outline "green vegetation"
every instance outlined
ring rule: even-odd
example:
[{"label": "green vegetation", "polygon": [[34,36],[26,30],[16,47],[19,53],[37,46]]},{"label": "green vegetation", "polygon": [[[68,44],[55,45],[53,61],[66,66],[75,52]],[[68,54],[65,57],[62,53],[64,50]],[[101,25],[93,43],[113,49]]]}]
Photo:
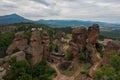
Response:
[{"label": "green vegetation", "polygon": [[11,44],[14,37],[14,34],[16,33],[12,32],[5,32],[1,34],[0,35],[0,58],[4,57],[5,55],[6,57],[6,49],[8,48],[9,44]]},{"label": "green vegetation", "polygon": [[95,80],[100,80],[104,78],[106,78],[108,80],[120,80],[120,56],[116,55],[115,56],[115,52],[111,51],[110,56],[110,60],[111,58],[110,63],[109,65],[105,67],[101,67],[100,69],[95,72],[96,78],[95,76]]},{"label": "green vegetation", "polygon": [[74,57],[73,54],[69,53],[67,53],[66,58],[66,60],[72,61]]},{"label": "green vegetation", "polygon": [[51,40],[50,45],[50,52],[55,51],[55,47],[56,48],[53,42]]},{"label": "green vegetation", "polygon": [[79,61],[82,62],[84,62],[86,59],[84,54],[83,53],[79,53],[78,58],[79,56]]},{"label": "green vegetation", "polygon": [[110,38],[116,40],[120,40],[120,30],[114,30],[110,31],[109,32],[107,31],[101,31],[100,34],[100,39],[103,40],[105,38]]},{"label": "green vegetation", "polygon": [[[53,69],[48,66],[46,62],[44,62],[44,61],[38,64],[32,65],[28,64],[26,61],[22,61],[16,62],[14,59],[13,62],[11,64],[11,69],[9,73],[4,79],[7,80],[51,80],[56,74],[56,73]],[[11,44],[14,37],[15,32],[21,31],[25,31],[26,36],[27,34],[28,43],[28,45],[30,41],[31,31],[32,28],[42,28],[42,30],[40,34],[42,35],[43,31],[46,30],[47,30],[49,34],[51,39],[50,46],[50,51],[56,51],[56,48],[52,41],[55,34],[60,31],[66,32],[66,33],[71,39],[71,35],[72,29],[71,27],[57,27],[49,26],[44,24],[40,24],[24,23],[21,23],[17,24],[12,24],[17,27],[17,30],[14,32],[5,32],[0,34],[0,58],[6,56],[6,51],[9,45]],[[95,80],[100,80],[104,78],[106,78],[108,80],[120,80],[120,56],[115,55],[115,53],[113,52],[111,52],[111,60],[109,65],[105,67],[101,66],[95,73]],[[75,68],[77,69],[77,67],[82,66],[81,69],[80,76],[86,74],[87,74],[89,67],[90,69],[90,64],[84,63],[85,59],[86,61],[84,54],[81,53],[78,55],[79,59],[81,65],[77,64],[77,62],[74,63]],[[111,31],[101,31],[100,34],[99,39],[102,40],[105,38],[117,39],[120,40],[120,31],[116,31],[115,30]],[[71,71],[67,70],[65,71],[60,71],[64,74],[70,76],[76,71],[74,70]],[[73,60],[73,54],[67,54],[66,52],[66,60],[70,61]],[[103,57],[104,53],[104,51],[100,50],[99,52],[101,53],[101,57]],[[14,52],[18,51],[17,48]],[[104,47],[102,44],[102,48]],[[67,45],[65,44],[64,44],[65,46]]]},{"label": "green vegetation", "polygon": [[48,66],[46,62],[44,61],[41,62],[41,63],[33,65],[28,64],[27,61],[22,61],[16,62],[15,59],[14,59],[11,65],[11,69],[8,75],[6,77],[5,75],[5,80],[51,80],[54,76],[55,78],[56,74],[55,70],[54,70]]}]

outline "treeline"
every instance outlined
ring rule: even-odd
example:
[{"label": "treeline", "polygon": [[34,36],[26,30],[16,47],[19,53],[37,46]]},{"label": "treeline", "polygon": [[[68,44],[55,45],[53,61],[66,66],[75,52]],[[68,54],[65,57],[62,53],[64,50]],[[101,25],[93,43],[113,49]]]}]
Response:
[{"label": "treeline", "polygon": [[0,35],[0,58],[6,56],[6,50],[10,44],[11,44],[14,37],[15,32],[6,32],[1,34]]},{"label": "treeline", "polygon": [[109,38],[116,40],[120,40],[120,30],[113,30],[108,32],[106,31],[102,31],[101,30],[100,35],[102,35],[102,37]]}]

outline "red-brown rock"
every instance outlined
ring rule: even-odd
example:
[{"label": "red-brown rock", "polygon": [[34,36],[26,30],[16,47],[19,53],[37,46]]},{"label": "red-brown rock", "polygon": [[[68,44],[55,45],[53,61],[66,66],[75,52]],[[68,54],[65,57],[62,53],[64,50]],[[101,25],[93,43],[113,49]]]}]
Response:
[{"label": "red-brown rock", "polygon": [[26,36],[24,32],[17,32],[15,35],[15,37],[12,43],[8,48],[6,52],[8,54],[12,54],[14,50],[18,49],[19,51],[24,50],[27,46],[27,40]]}]

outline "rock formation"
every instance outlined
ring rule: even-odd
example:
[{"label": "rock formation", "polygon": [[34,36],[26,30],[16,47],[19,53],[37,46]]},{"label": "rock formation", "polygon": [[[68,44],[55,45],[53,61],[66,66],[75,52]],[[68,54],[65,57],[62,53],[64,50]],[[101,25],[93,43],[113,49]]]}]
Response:
[{"label": "rock formation", "polygon": [[3,78],[6,74],[6,70],[2,67],[0,67],[0,80],[5,80]]},{"label": "rock formation", "polygon": [[57,32],[55,35],[55,39],[57,39],[62,42],[68,42],[69,40],[70,39],[66,36],[65,32],[59,31],[61,32]]},{"label": "rock formation", "polygon": [[75,59],[79,58],[78,57],[79,49],[77,45],[78,44],[76,44],[72,41],[69,42],[69,47],[67,52],[69,53],[67,54],[72,54]]},{"label": "rock formation", "polygon": [[88,52],[89,50],[89,56],[90,54],[92,63],[96,62],[95,56],[99,54],[95,54],[98,53],[96,46],[97,42],[98,44],[99,31],[99,25],[97,24],[93,24],[92,26],[88,28],[88,32],[87,43],[87,47],[86,45]]},{"label": "rock formation", "polygon": [[88,73],[88,74],[92,79],[94,76],[94,71],[98,69],[101,63],[101,58],[99,52],[97,50],[97,45],[95,44],[98,44],[99,30],[99,25],[97,24],[93,24],[92,26],[88,28],[88,35],[87,42],[87,46],[86,46],[89,53],[88,55],[90,55],[91,61],[90,62],[92,63],[92,67],[90,69]]},{"label": "rock formation", "polygon": [[87,32],[86,28],[82,27],[74,28],[72,32],[72,39],[69,43],[68,53],[72,53],[74,57],[74,59],[78,59],[78,55],[81,53],[82,54],[84,54],[85,58],[86,56],[87,61],[91,62],[93,66],[92,66],[88,72],[88,75],[91,77],[93,77],[94,71],[100,66],[101,62],[101,58],[99,52],[98,53],[99,47],[98,41],[99,33],[99,25],[95,24],[92,25],[92,26],[88,28],[88,30]]},{"label": "rock formation", "polygon": [[12,57],[16,57],[16,61],[19,61],[26,60],[26,56],[24,51],[19,51],[15,53],[10,56],[12,59]]},{"label": "rock formation", "polygon": [[55,39],[54,43],[56,48],[55,52],[57,52],[61,54],[63,53],[63,44],[59,39]]},{"label": "rock formation", "polygon": [[6,52],[7,54],[11,54],[15,52],[13,51],[19,50],[20,51],[24,50],[27,46],[27,40],[26,36],[24,32],[17,32],[15,35],[15,37],[12,43],[8,48]]},{"label": "rock formation", "polygon": [[112,41],[108,42],[105,48],[105,55],[103,57],[103,63],[102,61],[103,66],[105,66],[110,63],[110,53],[111,51],[115,51],[116,55],[120,56],[120,41]]},{"label": "rock formation", "polygon": [[64,32],[60,31],[55,34],[55,39],[57,39],[61,40],[62,38],[66,38],[66,34]]},{"label": "rock formation", "polygon": [[74,29],[73,28],[72,35],[72,39],[74,43],[78,45],[79,51],[79,52],[83,52],[83,51],[86,46],[86,41],[87,35],[87,31],[85,27],[79,27]]},{"label": "rock formation", "polygon": [[65,32],[60,31],[56,33],[54,39],[53,44],[55,45],[55,49],[52,53],[53,55],[60,56],[65,56],[65,53],[64,55],[65,51],[63,48],[64,47],[64,43],[68,43],[69,41],[68,37],[66,36]]},{"label": "rock formation", "polygon": [[69,43],[70,48],[69,46],[68,51],[68,53],[72,53],[73,54],[75,59],[77,58],[79,53],[84,53],[85,48],[86,46],[87,32],[86,28],[82,27],[76,27],[78,28],[74,28],[72,32],[72,39]]},{"label": "rock formation", "polygon": [[32,64],[34,64],[38,63],[42,60],[43,54],[43,47],[41,43],[40,32],[39,30],[35,30],[33,31],[32,32],[32,33],[30,41],[30,47],[25,51],[27,56],[28,61]]},{"label": "rock formation", "polygon": [[50,55],[49,48],[50,39],[48,34],[45,30],[43,33],[43,38],[42,42],[43,46],[43,57],[44,59],[48,59]]}]

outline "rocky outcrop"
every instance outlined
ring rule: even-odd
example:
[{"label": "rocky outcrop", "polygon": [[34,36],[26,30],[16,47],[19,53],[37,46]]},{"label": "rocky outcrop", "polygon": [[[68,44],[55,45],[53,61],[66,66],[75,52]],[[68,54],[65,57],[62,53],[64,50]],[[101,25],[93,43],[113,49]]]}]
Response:
[{"label": "rocky outcrop", "polygon": [[[43,45],[42,42],[42,41],[40,37],[40,31],[37,29],[35,29],[34,31],[33,29],[30,40],[30,45],[27,45],[27,40],[26,36],[24,32],[19,32],[15,34],[15,37],[12,44],[9,46],[6,52],[7,53],[10,55],[10,59],[12,56],[16,56],[16,60],[18,61],[25,60],[27,59],[29,63],[34,64],[39,63],[43,58],[43,46],[44,44],[44,51],[46,55],[47,53],[46,57],[48,55],[49,47],[48,48],[49,44],[49,37],[47,38],[48,35],[45,31],[44,36]],[[1,62],[5,60],[6,59],[2,60],[1,61]],[[10,54],[15,53],[12,55]]]},{"label": "rocky outcrop", "polygon": [[43,59],[45,59],[45,60],[49,58],[50,56],[49,48],[50,38],[47,32],[45,30],[43,33],[42,45],[43,43]]},{"label": "rocky outcrop", "polygon": [[88,74],[92,79],[94,76],[94,71],[96,71],[99,67],[101,64],[101,59],[100,54],[97,49],[98,44],[99,30],[99,25],[97,24],[93,24],[92,26],[88,28],[88,35],[87,42],[87,46],[86,46],[89,53],[88,55],[90,55],[91,61],[90,61],[92,64],[92,66],[88,72]]},{"label": "rocky outcrop", "polygon": [[62,38],[66,38],[66,36],[65,32],[60,31],[55,34],[55,39],[57,39],[61,40]]},{"label": "rocky outcrop", "polygon": [[15,53],[14,53],[10,56],[11,57],[9,58],[16,57],[16,61],[19,61],[26,60],[26,56],[24,51],[19,51]]},{"label": "rocky outcrop", "polygon": [[114,51],[116,55],[120,56],[120,41],[109,41],[106,46],[105,49],[105,55],[103,57],[103,61],[102,62],[103,66],[105,66],[110,63],[110,52],[113,51]]},{"label": "rocky outcrop", "polygon": [[25,49],[27,46],[27,40],[26,36],[24,32],[17,32],[15,35],[15,37],[12,43],[8,48],[6,52],[6,53],[10,55],[11,54],[15,52],[13,51],[17,51],[15,50],[20,51],[21,51]]},{"label": "rocky outcrop", "polygon": [[5,80],[3,78],[6,74],[6,69],[5,71],[4,67],[0,67],[0,80]]},{"label": "rocky outcrop", "polygon": [[60,31],[56,33],[54,38],[59,40],[59,41],[68,43],[69,41],[69,39],[65,33],[65,32]]},{"label": "rocky outcrop", "polygon": [[95,43],[97,43],[99,36],[99,25],[97,24],[93,24],[92,26],[88,28],[88,35],[87,40],[88,38],[88,43],[89,43],[95,46]]},{"label": "rocky outcrop", "polygon": [[63,51],[63,44],[59,39],[55,39],[54,43],[56,48],[55,51],[56,52],[61,53],[62,55]]},{"label": "rocky outcrop", "polygon": [[72,32],[72,39],[69,43],[68,53],[72,53],[73,54],[75,59],[78,58],[78,54],[80,53],[84,53],[86,51],[84,51],[86,46],[87,32],[86,28],[82,27],[76,27],[78,28],[74,28]]},{"label": "rocky outcrop", "polygon": [[99,25],[97,24],[93,24],[92,26],[88,28],[88,32],[87,43],[86,47],[89,53],[88,55],[92,56],[91,57],[91,62],[93,63],[97,62],[97,55],[100,55],[95,53],[98,53],[97,49],[96,44],[98,44],[99,30]]},{"label": "rocky outcrop", "polygon": [[25,51],[27,56],[27,60],[32,64],[34,64],[38,63],[42,60],[43,54],[43,47],[41,43],[40,32],[39,30],[36,30],[32,31],[31,39],[30,40],[30,44],[29,48]]},{"label": "rocky outcrop", "polygon": [[94,71],[99,68],[99,67],[101,63],[101,58],[99,52],[100,51],[99,47],[100,47],[98,42],[99,32],[99,25],[97,24],[93,24],[92,26],[88,28],[88,32],[86,29],[87,28],[82,27],[74,28],[72,32],[72,39],[69,43],[68,53],[72,53],[74,57],[74,59],[76,59],[77,61],[79,54],[84,54],[84,57],[85,55],[87,61],[91,62],[92,67],[90,69],[88,72],[88,75],[93,78],[94,74]]},{"label": "rocky outcrop", "polygon": [[67,51],[69,53],[67,54],[72,54],[75,59],[78,59],[79,48],[78,48],[77,44],[76,44],[72,41],[69,42],[69,47]]},{"label": "rocky outcrop", "polygon": [[4,80],[3,77],[4,77],[9,73],[10,69],[10,63],[9,62],[5,62],[1,67],[0,65],[0,80]]},{"label": "rocky outcrop", "polygon": [[75,44],[77,44],[78,48],[79,48],[79,52],[83,52],[83,51],[86,46],[87,32],[86,28],[84,27],[79,27],[74,29],[73,28],[72,35],[72,39]]},{"label": "rocky outcrop", "polygon": [[111,41],[110,43],[109,41],[106,47],[106,49],[108,52],[114,50],[116,54],[116,55],[120,55],[120,41]]}]

